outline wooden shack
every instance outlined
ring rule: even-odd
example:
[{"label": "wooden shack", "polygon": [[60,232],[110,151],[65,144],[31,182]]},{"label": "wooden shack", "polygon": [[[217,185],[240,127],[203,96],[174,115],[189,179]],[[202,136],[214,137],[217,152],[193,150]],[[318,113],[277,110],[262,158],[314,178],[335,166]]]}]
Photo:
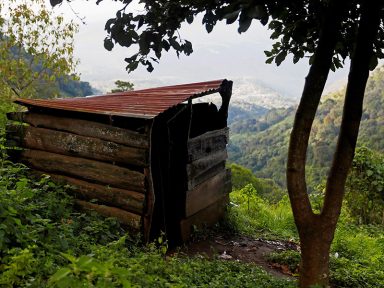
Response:
[{"label": "wooden shack", "polygon": [[[18,146],[24,149],[12,152],[13,159],[24,163],[39,173],[49,174],[55,180],[70,184],[77,199],[77,205],[87,209],[92,209],[106,216],[116,217],[119,221],[135,230],[139,230],[147,241],[164,231],[173,243],[188,239],[193,226],[211,225],[219,220],[224,213],[231,187],[230,172],[225,165],[227,156],[226,147],[228,139],[227,117],[233,82],[225,80],[207,82],[171,86],[89,97],[45,100],[41,99],[19,99],[15,102],[28,108],[27,112],[8,113],[7,141],[10,146]],[[214,104],[194,99],[218,92],[223,102],[218,109]]]}]

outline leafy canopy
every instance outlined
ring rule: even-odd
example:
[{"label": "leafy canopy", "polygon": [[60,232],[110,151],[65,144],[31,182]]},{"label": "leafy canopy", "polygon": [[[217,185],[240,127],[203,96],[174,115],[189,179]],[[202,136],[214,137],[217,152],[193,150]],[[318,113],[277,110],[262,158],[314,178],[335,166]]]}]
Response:
[{"label": "leafy canopy", "polygon": [[111,90],[111,93],[123,92],[130,91],[134,90],[134,84],[130,82],[121,80],[116,80],[115,83],[115,88]]},{"label": "leafy canopy", "polygon": [[73,73],[77,62],[73,56],[73,40],[74,35],[77,31],[77,25],[73,22],[65,22],[62,16],[55,16],[52,11],[46,8],[44,0],[23,1],[12,0],[0,2],[0,84],[6,86],[13,91],[16,96],[21,97],[32,97],[36,96],[37,85],[54,82],[56,79]]},{"label": "leafy canopy", "polygon": [[[192,43],[180,35],[179,30],[184,22],[191,24],[199,14],[203,15],[201,24],[205,26],[207,33],[211,32],[218,21],[223,21],[227,24],[237,23],[239,33],[246,32],[254,20],[258,20],[263,25],[267,25],[272,32],[271,37],[275,42],[270,51],[265,51],[268,63],[275,62],[278,66],[284,60],[288,54],[292,54],[294,63],[307,56],[312,64],[314,51],[318,42],[323,13],[328,5],[328,1],[291,0],[240,0],[232,1],[226,0],[186,1],[140,0],[143,7],[140,11],[130,12],[129,7],[131,0],[119,0],[123,5],[122,9],[118,10],[115,18],[111,18],[106,22],[105,29],[108,34],[104,41],[105,48],[110,51],[117,44],[124,47],[135,47],[137,51],[125,59],[128,72],[135,70],[139,64],[144,65],[150,73],[154,69],[153,64],[161,59],[162,53],[173,49],[179,57],[180,54],[190,55],[193,51]],[[346,1],[340,35],[336,46],[331,69],[334,70],[343,66],[344,60],[351,55],[353,48],[353,41],[357,32],[358,21],[360,13],[360,1]],[[371,70],[377,65],[377,59],[384,57],[381,51],[384,46],[384,31],[382,26],[375,42],[375,53],[371,62]],[[53,0],[51,5],[57,5],[64,0]],[[103,0],[97,0],[97,4]]]}]

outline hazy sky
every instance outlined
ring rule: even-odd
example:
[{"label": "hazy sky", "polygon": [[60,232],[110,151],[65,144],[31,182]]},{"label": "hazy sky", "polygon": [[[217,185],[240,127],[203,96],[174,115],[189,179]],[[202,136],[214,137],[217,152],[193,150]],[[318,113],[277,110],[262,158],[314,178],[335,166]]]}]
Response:
[{"label": "hazy sky", "polygon": [[[239,35],[237,31],[237,25],[226,25],[221,23],[215,27],[212,33],[208,34],[198,18],[192,25],[184,24],[180,32],[181,37],[190,40],[193,44],[194,54],[177,58],[174,52],[164,53],[159,65],[155,65],[155,71],[149,74],[145,69],[141,68],[130,74],[126,73],[124,58],[131,55],[133,50],[116,46],[111,52],[104,50],[103,41],[106,35],[104,28],[106,20],[114,16],[121,4],[111,0],[104,0],[99,5],[95,4],[96,0],[73,0],[71,4],[72,8],[87,24],[80,24],[80,31],[76,37],[75,45],[75,54],[80,60],[79,70],[82,80],[91,82],[96,88],[109,89],[116,79],[134,81],[136,87],[202,81],[224,78],[230,79],[245,78],[254,78],[284,95],[295,97],[299,97],[304,83],[304,79],[308,71],[306,58],[294,66],[289,58],[278,67],[273,64],[265,64],[264,50],[269,50],[272,42],[269,38],[269,31],[255,20],[248,32]],[[58,13],[62,13],[69,18],[75,17],[74,13],[66,2],[60,6],[53,9]],[[330,75],[330,83],[344,79],[348,71],[344,69]],[[140,9],[137,5],[131,9]]]}]

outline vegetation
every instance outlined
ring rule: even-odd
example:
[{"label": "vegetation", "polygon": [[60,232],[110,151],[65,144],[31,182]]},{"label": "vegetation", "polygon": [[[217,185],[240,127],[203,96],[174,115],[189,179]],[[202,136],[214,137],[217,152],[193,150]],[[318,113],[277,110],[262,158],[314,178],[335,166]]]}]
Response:
[{"label": "vegetation", "polygon": [[[294,109],[274,109],[262,117],[254,117],[230,123],[231,137],[228,149],[230,160],[249,168],[259,177],[266,178],[271,178],[282,187],[286,187],[285,178],[286,155],[288,147],[289,134],[292,126],[294,115]],[[327,173],[336,143],[341,121],[342,109],[342,96],[346,89],[342,89],[325,96],[317,111],[317,115],[312,128],[307,157],[307,181],[310,191],[314,191],[316,186],[322,183]],[[384,132],[384,114],[381,108],[384,104],[384,67],[381,66],[371,73],[367,85],[363,111],[358,141],[358,145],[363,145],[378,152],[384,153],[384,140],[381,136]]]},{"label": "vegetation", "polygon": [[358,224],[380,224],[384,225],[384,155],[373,151],[365,147],[357,149],[353,163],[353,166],[347,182],[347,193],[346,202],[352,216]]},{"label": "vegetation", "polygon": [[[279,65],[288,54],[293,54],[295,62],[304,57],[309,57],[311,66],[298,110],[296,114],[289,144],[287,166],[287,186],[290,198],[290,206],[287,198],[264,200],[251,183],[232,194],[234,206],[229,216],[234,226],[244,233],[258,233],[262,235],[300,240],[301,249],[299,275],[301,288],[316,284],[327,286],[330,282],[337,287],[383,287],[383,237],[376,206],[382,196],[381,162],[376,162],[372,156],[362,150],[357,155],[351,181],[347,209],[342,210],[344,186],[354,153],[360,121],[368,71],[377,65],[377,59],[383,57],[383,28],[381,24],[382,3],[378,1],[340,1],[332,0],[315,4],[311,1],[272,2],[268,1],[239,1],[229,2],[211,1],[187,3],[181,7],[177,1],[164,3],[145,1],[144,14],[134,15],[121,10],[107,22],[106,29],[110,34],[105,40],[105,48],[111,50],[116,43],[128,47],[135,44],[139,52],[126,59],[129,71],[135,70],[139,64],[146,65],[148,72],[153,70],[153,63],[161,59],[161,52],[173,48],[178,54],[192,54],[192,43],[179,37],[177,31],[183,21],[191,22],[198,13],[204,12],[203,23],[209,33],[218,21],[223,20],[230,24],[239,19],[239,33],[245,32],[255,18],[274,31],[271,37],[277,40],[271,51],[266,51],[267,61]],[[11,164],[2,156],[0,182],[0,237],[1,269],[0,284],[6,287],[29,286],[35,287],[48,286],[68,287],[85,286],[189,286],[273,287],[294,286],[293,282],[275,280],[253,266],[232,262],[211,262],[201,259],[169,258],[164,253],[166,246],[160,237],[157,243],[142,250],[129,240],[124,229],[112,220],[102,220],[96,216],[74,212],[71,199],[65,195],[65,187],[56,186],[46,178],[34,180],[26,176],[24,167]],[[35,68],[49,62],[46,81],[60,76],[72,61],[64,63],[71,47],[61,51],[52,59],[39,48],[47,44],[45,40],[53,39],[55,45],[65,48],[65,40],[59,41],[59,35],[38,40],[37,45],[28,43],[30,38],[45,34],[32,32],[34,28],[44,29],[45,25],[39,26],[39,18],[27,18],[36,13],[25,4],[9,10],[16,11],[15,18],[0,18],[2,42],[4,54],[17,48],[19,52],[0,59],[10,59],[9,64],[0,65],[4,84],[2,92],[28,95],[27,90],[35,91],[31,83],[44,73],[36,72],[29,63],[34,63]],[[345,93],[345,102],[336,149],[327,182],[321,192],[308,194],[306,182],[306,161],[310,131],[329,70],[340,67],[347,57],[351,57],[351,73]],[[293,252],[272,256],[273,261],[287,262],[291,266],[298,262],[299,256]],[[360,203],[376,203],[363,211],[353,201],[357,192],[362,198]],[[265,195],[271,194],[263,187],[263,181],[250,178]],[[47,25],[46,13],[35,14]],[[34,57],[43,54],[43,58],[35,63]],[[340,212],[342,217],[335,235]],[[54,6],[62,0],[51,0]],[[53,35],[60,30],[54,25]],[[355,190],[360,184],[363,191]],[[15,62],[12,55],[19,55]]]},{"label": "vegetation", "polygon": [[65,22],[62,16],[55,16],[52,11],[47,9],[43,0],[26,1],[20,1],[13,0],[0,3],[0,75],[1,85],[6,85],[13,94],[13,97],[37,97],[42,90],[46,85],[49,89],[58,77],[63,80],[73,73],[77,62],[73,56],[73,37],[77,30],[77,26],[72,22]]},{"label": "vegetation", "polygon": [[[192,23],[198,14],[204,14],[202,23],[209,34],[220,20],[232,25],[238,19],[238,33],[247,32],[254,18],[273,31],[271,37],[275,42],[270,51],[265,51],[267,64],[274,62],[279,66],[288,54],[292,55],[294,63],[305,57],[309,58],[310,67],[305,83],[300,103],[296,112],[289,142],[286,174],[287,180],[287,188],[301,244],[301,262],[300,287],[309,287],[313,285],[329,286],[329,252],[342,206],[346,180],[354,155],[362,113],[362,107],[369,71],[376,67],[379,59],[384,58],[382,15],[383,3],[379,1],[343,1],[333,0],[321,2],[305,1],[205,1],[201,2],[157,1],[141,1],[144,7],[141,11],[134,13],[127,12],[127,8],[131,2],[121,1],[125,6],[116,13],[116,17],[108,20],[105,26],[108,35],[104,41],[104,47],[108,50],[112,50],[115,44],[136,49],[136,53],[125,59],[129,73],[137,68],[139,64],[145,66],[149,72],[154,70],[153,64],[159,61],[164,51],[174,50],[178,56],[182,53],[189,55],[193,52],[192,43],[181,37],[178,31],[184,22]],[[317,109],[330,71],[342,67],[346,58],[351,59],[350,71],[344,99],[344,106],[338,139],[326,182],[322,210],[316,213],[312,208],[308,193],[308,187],[306,181],[306,161],[309,139]],[[51,5],[57,5],[64,0],[54,0]]]},{"label": "vegetation", "polygon": [[252,170],[247,169],[240,165],[233,163],[229,165],[232,175],[232,186],[235,191],[241,189],[247,185],[251,185],[256,190],[258,194],[272,203],[275,203],[282,199],[285,193],[273,180],[269,179],[258,178],[250,171]]},{"label": "vegetation", "polygon": [[45,1],[40,0],[28,1],[13,1],[0,2],[0,128],[5,126],[5,113],[20,109],[11,103],[16,97],[41,98],[84,96],[94,94],[93,88],[86,82],[78,81],[77,76],[73,73],[77,62],[73,57],[73,37],[77,30],[77,26],[72,22],[66,23],[62,16],[54,16],[53,12],[45,7]]},{"label": "vegetation", "polygon": [[46,176],[39,179],[31,178],[24,166],[1,159],[0,188],[0,286],[5,287],[127,287],[271,287],[295,287],[294,282],[275,279],[256,266],[216,260],[212,261],[201,258],[186,258],[182,256],[165,256],[166,242],[161,238],[155,243],[143,247],[133,238],[113,219],[106,219],[92,213],[77,212],[74,208],[72,198],[66,194],[66,187],[56,185]]},{"label": "vegetation", "polygon": [[[382,267],[384,260],[384,236],[382,232],[383,224],[376,224],[372,223],[360,224],[356,221],[357,217],[346,202],[339,222],[331,249],[330,270],[330,280],[332,287],[380,287],[384,285],[384,273]],[[286,197],[274,204],[267,202],[250,184],[231,193],[231,200],[233,204],[230,210],[228,222],[240,232],[255,237],[261,237],[274,240],[281,239],[292,241],[298,241],[298,236],[289,202]],[[295,250],[286,250],[268,255],[271,262],[287,266],[293,275],[300,274],[299,264],[300,260],[300,253]],[[316,193],[312,193],[311,198],[313,205],[319,209],[322,204],[321,197],[317,197]],[[357,200],[360,204],[369,202],[369,196]],[[347,199],[353,200],[353,191],[347,193]],[[370,169],[364,169],[359,172],[368,171]],[[355,173],[351,172],[350,178]]]},{"label": "vegetation", "polygon": [[130,91],[134,90],[134,84],[130,82],[126,81],[118,80],[114,82],[116,83],[115,84],[116,88],[112,89],[111,92],[112,93],[123,92]]},{"label": "vegetation", "polygon": [[[114,220],[110,218],[103,218],[93,213],[78,212],[74,207],[72,198],[66,194],[66,187],[56,185],[46,176],[34,178],[29,175],[28,169],[19,164],[13,164],[3,158],[1,162],[0,187],[0,286],[6,287],[184,287],[297,287],[294,281],[279,280],[268,275],[255,265],[223,260],[209,260],[198,257],[187,258],[181,254],[170,255],[164,254],[168,245],[161,237],[155,242],[145,247]],[[384,274],[381,268],[384,263],[384,237],[382,233],[383,226],[358,224],[348,209],[344,208],[331,251],[331,284],[335,287],[381,287],[384,283]],[[272,204],[260,195],[250,183],[244,187],[231,193],[232,204],[224,227],[231,226],[236,232],[259,238],[286,240],[297,242],[298,236],[287,196]],[[295,250],[285,250],[269,256],[271,262],[287,265],[295,275],[301,272],[297,269],[301,255]],[[249,176],[247,170],[242,168],[246,175],[234,173],[234,182],[239,183]],[[318,201],[313,193],[314,202]]]}]

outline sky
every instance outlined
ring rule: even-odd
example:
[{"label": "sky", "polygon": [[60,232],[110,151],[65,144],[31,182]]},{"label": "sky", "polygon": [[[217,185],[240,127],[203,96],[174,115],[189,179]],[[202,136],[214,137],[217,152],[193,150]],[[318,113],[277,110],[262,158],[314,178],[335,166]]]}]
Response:
[{"label": "sky", "polygon": [[[105,22],[114,16],[116,12],[121,6],[120,2],[105,0],[98,5],[95,4],[96,0],[72,0],[71,4],[65,3],[54,8],[55,13],[63,14],[66,19],[74,19],[80,23],[80,30],[75,39],[75,56],[81,61],[77,69],[81,76],[81,80],[90,82],[92,86],[96,87],[104,92],[112,88],[115,80],[121,80],[133,82],[136,88],[143,88],[148,87],[205,81],[224,78],[233,80],[236,86],[236,79],[250,78],[265,86],[269,87],[277,91],[282,95],[296,99],[300,97],[308,69],[307,59],[303,59],[298,64],[293,64],[291,59],[287,59],[278,67],[274,64],[265,64],[265,58],[264,50],[269,50],[273,42],[269,38],[270,31],[256,20],[246,33],[238,34],[236,25],[226,25],[220,22],[209,35],[201,24],[201,18],[194,21],[191,25],[187,24],[183,25],[180,32],[182,38],[189,40],[193,43],[194,53],[189,56],[181,56],[177,58],[175,52],[165,53],[153,72],[149,74],[143,67],[129,74],[126,72],[124,58],[131,56],[134,50],[116,46],[111,52],[104,49],[103,40],[107,34],[104,30]],[[331,72],[327,86],[329,90],[343,82],[348,72],[345,67],[335,73]],[[132,5],[130,10],[136,11],[141,7],[137,5]],[[85,24],[81,24],[78,18],[82,18]]]}]

